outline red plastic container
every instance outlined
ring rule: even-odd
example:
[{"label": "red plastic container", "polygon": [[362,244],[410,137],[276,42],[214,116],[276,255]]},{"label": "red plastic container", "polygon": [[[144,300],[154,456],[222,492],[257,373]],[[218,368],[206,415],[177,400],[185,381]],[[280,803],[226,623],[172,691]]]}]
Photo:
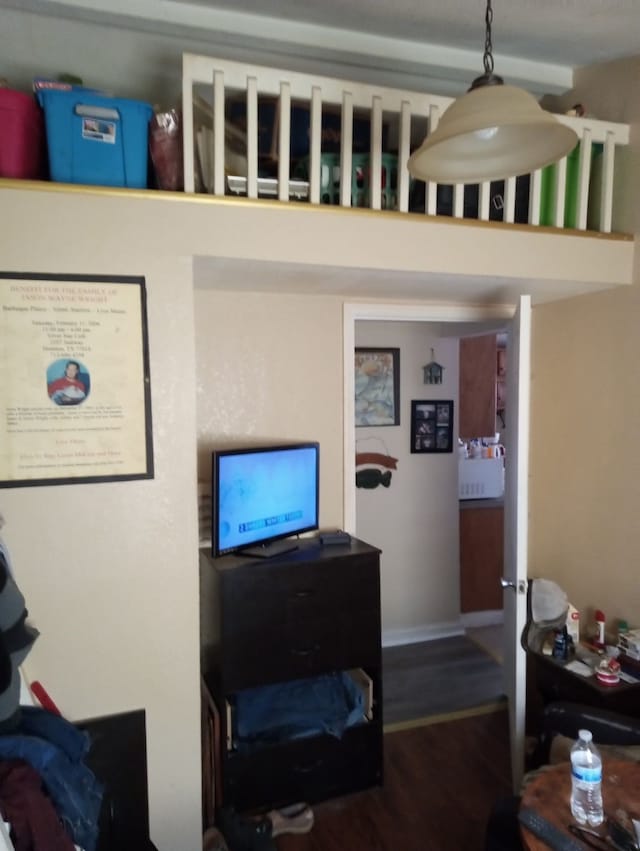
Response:
[{"label": "red plastic container", "polygon": [[28,179],[38,179],[43,175],[44,149],[44,128],[42,111],[33,96],[6,88],[0,88],[0,177]]}]

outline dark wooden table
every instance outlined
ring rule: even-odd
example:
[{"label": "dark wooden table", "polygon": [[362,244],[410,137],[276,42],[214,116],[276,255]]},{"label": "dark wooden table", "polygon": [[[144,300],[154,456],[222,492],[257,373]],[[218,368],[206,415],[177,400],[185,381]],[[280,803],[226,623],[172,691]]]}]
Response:
[{"label": "dark wooden table", "polygon": [[[565,762],[548,768],[542,772],[527,785],[521,803],[521,807],[530,807],[571,836],[566,826],[574,821],[570,812],[571,773],[570,762]],[[624,813],[628,817],[640,818],[640,763],[629,761],[609,759],[605,757],[603,761],[603,775],[602,790],[605,815],[614,815],[625,824]],[[520,827],[524,848],[530,851],[548,851],[548,846],[525,828]]]},{"label": "dark wooden table", "polygon": [[584,677],[566,668],[566,663],[538,653],[530,652],[527,657],[528,673],[528,682],[539,694],[543,705],[556,700],[565,700],[603,708],[635,717],[640,717],[640,683],[629,684],[621,680],[618,684],[612,686],[602,685],[595,676]]}]

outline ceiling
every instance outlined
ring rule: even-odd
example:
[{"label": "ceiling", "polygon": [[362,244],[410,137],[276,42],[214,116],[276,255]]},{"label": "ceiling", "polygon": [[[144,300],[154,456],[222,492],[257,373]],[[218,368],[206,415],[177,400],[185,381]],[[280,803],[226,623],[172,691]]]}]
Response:
[{"label": "ceiling", "polygon": [[[354,80],[367,69],[370,76],[377,73],[391,85],[456,96],[483,70],[485,0],[0,0],[0,6],[75,20],[89,21],[179,40],[181,49],[247,61],[247,51],[253,51],[257,63],[279,67],[331,61],[354,70]],[[563,92],[572,87],[573,68],[639,54],[640,0],[494,0],[492,33],[495,70],[509,82],[539,94]],[[411,76],[417,84],[404,86],[392,76],[396,71]]]},{"label": "ceiling", "polygon": [[[640,4],[635,0],[502,0],[493,5],[493,39],[496,53],[564,66],[573,67],[633,55],[639,50]],[[295,21],[409,41],[436,44],[476,53],[481,56],[484,45],[485,0],[321,0],[176,0],[169,0],[178,7],[197,5],[210,9],[224,9],[278,19],[282,24]]]}]

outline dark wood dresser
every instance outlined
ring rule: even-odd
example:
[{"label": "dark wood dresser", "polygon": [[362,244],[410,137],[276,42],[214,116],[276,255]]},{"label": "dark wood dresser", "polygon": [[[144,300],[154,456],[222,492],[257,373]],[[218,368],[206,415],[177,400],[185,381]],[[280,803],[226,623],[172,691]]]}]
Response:
[{"label": "dark wood dresser", "polygon": [[[233,556],[213,560],[204,552],[200,553],[202,672],[209,703],[215,707],[219,730],[218,764],[207,773],[217,776],[216,803],[242,810],[270,808],[301,800],[313,802],[359,790],[382,782],[382,715],[379,550],[353,538],[347,545],[322,546],[317,539],[301,540],[298,550],[266,560]],[[246,747],[238,747],[234,717],[237,694],[242,690],[347,671],[365,695],[365,710],[361,722],[347,728],[341,736],[323,734]]]}]

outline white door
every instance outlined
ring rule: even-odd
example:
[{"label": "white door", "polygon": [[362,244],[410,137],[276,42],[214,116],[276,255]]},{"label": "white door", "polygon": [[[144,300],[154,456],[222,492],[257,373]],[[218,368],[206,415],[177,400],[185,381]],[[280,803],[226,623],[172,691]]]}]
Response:
[{"label": "white door", "polygon": [[508,696],[513,784],[515,793],[519,789],[524,766],[525,704],[526,694],[526,657],[520,641],[526,618],[528,523],[528,483],[531,303],[529,295],[521,297],[509,329],[507,353],[507,402],[504,528],[504,664],[505,692]]}]

